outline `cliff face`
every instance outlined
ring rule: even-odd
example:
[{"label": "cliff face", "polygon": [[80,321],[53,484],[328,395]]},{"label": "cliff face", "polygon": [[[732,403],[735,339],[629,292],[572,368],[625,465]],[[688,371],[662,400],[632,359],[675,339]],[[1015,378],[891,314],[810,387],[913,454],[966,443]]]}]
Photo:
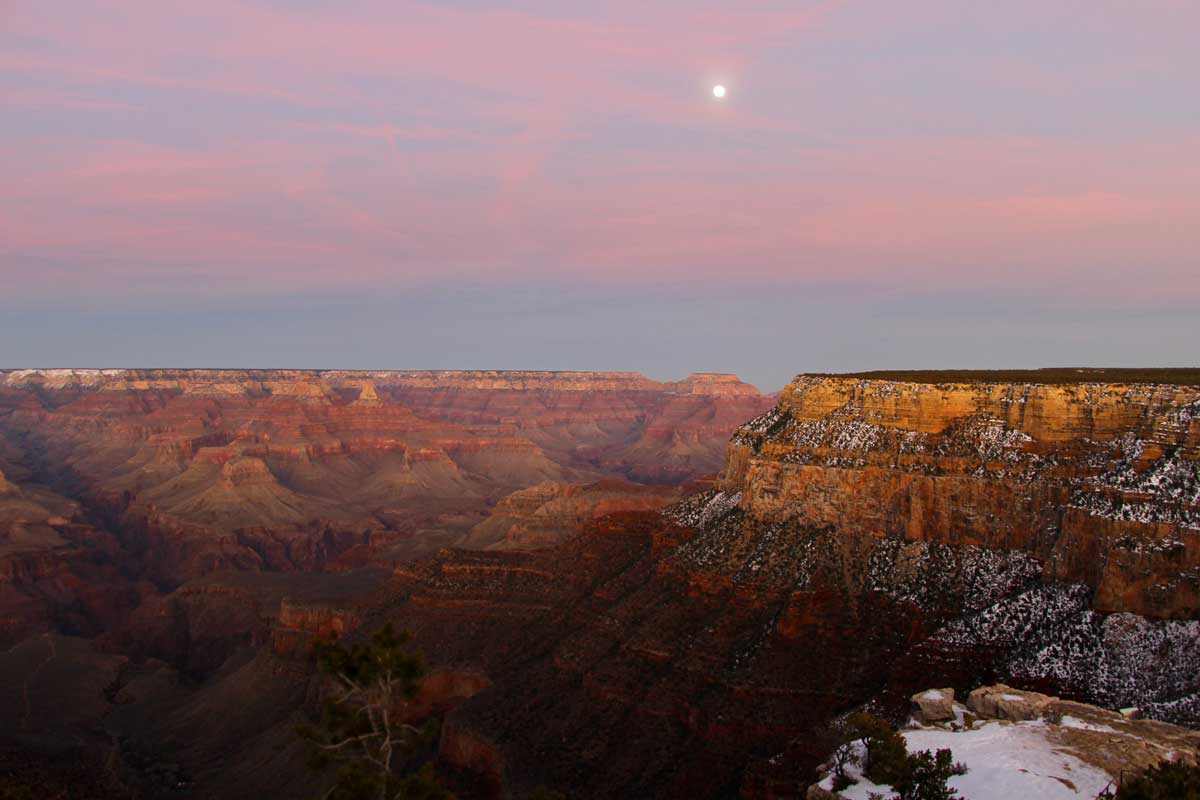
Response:
[{"label": "cliff face", "polygon": [[1200,388],[1142,385],[922,384],[835,378],[800,378],[785,390],[776,409],[737,430],[719,488],[749,519],[761,524],[777,522],[928,543],[1026,552],[1038,561],[1044,578],[1082,583],[1094,591],[1097,611],[1128,611],[1159,618],[1191,618],[1200,613]]},{"label": "cliff face", "polygon": [[995,675],[1113,706],[1139,705],[1162,717],[1194,723],[1200,718],[1200,601],[1200,389],[1191,386],[1102,384],[912,383],[854,378],[800,377],[783,392],[778,407],[736,431],[718,490],[683,501],[671,514],[696,534],[665,557],[659,572],[682,577],[700,595],[730,592],[783,603],[777,633],[802,637],[825,622],[813,606],[831,592],[857,604],[868,598],[904,611],[911,638],[886,669],[889,692],[902,692],[922,675],[941,675],[949,685]]},{"label": "cliff face", "polygon": [[[500,496],[546,481],[591,481],[630,475],[658,481],[683,481],[719,469],[724,442],[737,424],[770,405],[754,388],[728,375],[694,375],[681,382],[659,383],[631,373],[445,372],[376,372],[269,370],[19,370],[0,374],[0,440],[20,454],[21,463],[118,530],[127,550],[141,560],[135,569],[162,586],[224,568],[260,570],[326,570],[368,563],[376,553],[387,559],[415,557],[464,538]],[[8,480],[0,484],[0,498],[10,495]]]},{"label": "cliff face", "polygon": [[[560,546],[527,554],[444,552],[433,562],[397,576],[397,594],[407,599],[388,613],[397,625],[413,630],[434,663],[468,665],[487,675],[493,687],[468,700],[446,723],[442,756],[457,767],[486,773],[493,786],[571,786],[589,796],[789,796],[824,755],[811,731],[829,716],[867,702],[901,715],[912,693],[932,683],[964,689],[995,677],[1114,707],[1137,705],[1148,715],[1193,724],[1200,720],[1200,626],[1196,617],[1196,456],[1200,391],[1185,386],[933,384],[801,377],[783,393],[778,407],[736,431],[719,487],[684,499],[657,520],[650,514],[613,515],[585,525],[585,534]],[[544,754],[571,743],[559,758]]]},{"label": "cliff face", "polygon": [[442,372],[438,373],[373,373],[375,381],[400,403],[429,418],[468,425],[504,426],[537,444],[557,462],[581,470],[655,483],[679,483],[719,470],[728,434],[746,419],[769,408],[773,401],[733,375],[700,373],[677,382],[654,382],[635,373],[544,373]]},{"label": "cliff face", "polygon": [[116,570],[118,543],[114,536],[90,523],[79,504],[34,481],[30,472],[18,464],[20,453],[10,446],[0,447],[0,650],[31,635],[56,630],[90,636],[113,624],[138,603],[141,593]]},{"label": "cliff face", "polygon": [[466,544],[475,549],[527,549],[553,545],[579,533],[584,526],[594,520],[619,512],[658,510],[679,499],[680,491],[674,487],[637,485],[622,481],[608,480],[586,485],[546,482],[514,493],[500,500],[489,518],[474,528]]},{"label": "cliff face", "polygon": [[[593,479],[627,474],[632,452],[694,454],[741,402],[764,404],[728,378],[698,378],[660,391],[638,376],[571,373],[274,373],[139,373],[25,376],[0,394],[0,420],[10,448],[0,499],[32,496],[34,475],[14,465],[27,462],[64,492],[112,500],[93,521],[113,527],[121,548],[181,573],[212,573],[145,601],[104,644],[122,653],[159,658],[204,681],[161,700],[123,705],[127,728],[157,742],[189,742],[178,757],[216,797],[233,779],[266,792],[301,773],[295,759],[261,760],[293,740],[291,711],[311,696],[305,655],[310,638],[337,630],[353,640],[388,622],[411,632],[435,676],[427,706],[451,709],[443,728],[440,765],[452,775],[477,775],[461,796],[524,796],[541,784],[584,797],[786,797],[808,784],[826,752],[812,732],[832,716],[870,702],[882,713],[905,714],[911,694],[934,685],[965,689],[995,680],[1194,725],[1200,722],[1200,623],[1197,617],[1197,454],[1200,390],[1186,385],[1010,382],[946,383],[857,378],[799,377],[772,408],[735,430],[719,485],[655,511],[677,491]],[[521,552],[442,548],[421,562],[393,556],[414,541],[458,543],[469,529],[480,541],[534,548]],[[238,742],[258,743],[235,759],[209,720],[236,718]],[[322,574],[255,574],[229,568],[322,570]],[[44,524],[65,540],[67,530],[44,504]],[[351,568],[386,563],[388,573]]]}]

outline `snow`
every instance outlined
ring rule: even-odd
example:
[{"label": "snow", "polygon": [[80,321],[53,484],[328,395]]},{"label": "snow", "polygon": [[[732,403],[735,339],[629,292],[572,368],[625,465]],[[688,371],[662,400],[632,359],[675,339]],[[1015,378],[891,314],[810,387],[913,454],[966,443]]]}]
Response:
[{"label": "snow", "polygon": [[922,699],[929,700],[937,700],[941,699],[945,696],[942,691],[935,689],[925,691],[921,696]]},{"label": "snow", "polygon": [[1192,725],[1200,718],[1200,621],[1153,621],[1128,613],[1100,615],[1090,609],[1091,593],[1084,585],[1054,584],[1034,587],[1001,598],[993,604],[952,621],[931,636],[924,646],[945,650],[984,647],[997,653],[1000,678],[1019,684],[1047,680],[1108,707],[1138,706],[1147,717]]},{"label": "snow", "polygon": [[678,524],[691,527],[706,528],[726,516],[738,506],[742,497],[741,491],[730,494],[719,491],[711,490],[685,499],[665,510],[665,514]]},{"label": "snow", "polygon": [[[1068,504],[1097,516],[1118,520],[1148,523],[1169,522],[1191,530],[1200,530],[1200,463],[1190,460],[1184,449],[1175,445],[1175,435],[1155,443],[1166,452],[1147,466],[1142,461],[1148,442],[1130,430],[1123,436],[1101,445],[1090,465],[1099,472],[1078,485]],[[1174,427],[1183,428],[1176,420],[1191,419],[1193,403],[1178,410],[1174,417],[1166,419],[1160,427],[1163,433]]]},{"label": "snow", "polygon": [[[1059,749],[1047,739],[1048,726],[1040,721],[1017,723],[988,722],[968,731],[954,732],[936,728],[923,728],[901,732],[910,751],[951,749],[955,761],[968,767],[967,774],[950,778],[949,785],[968,800],[1067,800],[1092,799],[1111,783],[1112,777],[1102,770],[1085,763],[1071,753]],[[876,785],[860,777],[859,782],[839,793],[850,800],[870,800],[873,792],[890,798],[890,787]],[[820,785],[829,789],[833,779],[830,775]]]},{"label": "snow", "polygon": [[19,369],[0,374],[0,384],[11,386],[24,386],[41,380],[45,381],[47,386],[54,388],[61,388],[72,384],[95,385],[105,378],[120,377],[128,372],[123,369],[56,369]]},{"label": "snow", "polygon": [[949,784],[971,800],[1004,800],[1021,796],[1030,800],[1051,800],[1079,798],[1093,798],[1113,780],[1105,771],[1086,764],[1072,754],[1059,750],[1046,738],[1047,727],[1039,722],[1009,724],[991,722],[969,731],[955,732],[933,729],[924,729],[903,732],[910,751],[952,749],[955,760],[968,766],[967,774],[952,778]]},{"label": "snow", "polygon": [[740,503],[742,496],[742,491],[731,494],[727,494],[723,492],[718,492],[701,512],[696,524],[699,527],[703,527],[711,521],[723,517]]},{"label": "snow", "polygon": [[1068,715],[1064,715],[1059,723],[1063,727],[1092,731],[1110,733],[1118,733],[1115,729],[1109,726],[1097,724],[1076,718]]},{"label": "snow", "polygon": [[760,446],[763,438],[774,434],[789,423],[790,418],[780,406],[776,406],[758,417],[744,424],[733,434],[732,442],[752,447]]}]

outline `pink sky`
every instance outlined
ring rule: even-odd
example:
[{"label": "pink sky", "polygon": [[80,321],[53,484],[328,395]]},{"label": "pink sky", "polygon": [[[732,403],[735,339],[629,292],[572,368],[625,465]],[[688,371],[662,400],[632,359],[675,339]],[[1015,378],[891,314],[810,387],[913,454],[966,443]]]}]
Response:
[{"label": "pink sky", "polygon": [[[19,0],[0,7],[0,292],[9,306],[147,309],[333,293],[363,297],[418,288],[547,285],[628,290],[683,282],[708,292],[746,285],[794,290],[835,285],[878,297],[911,291],[1037,290],[1083,304],[1200,302],[1200,110],[1194,101],[1200,4],[1163,0],[866,3],[846,0],[741,3],[538,0],[505,4],[469,0],[441,3],[214,0],[210,2]],[[723,102],[709,92],[718,81],[730,87]]]}]

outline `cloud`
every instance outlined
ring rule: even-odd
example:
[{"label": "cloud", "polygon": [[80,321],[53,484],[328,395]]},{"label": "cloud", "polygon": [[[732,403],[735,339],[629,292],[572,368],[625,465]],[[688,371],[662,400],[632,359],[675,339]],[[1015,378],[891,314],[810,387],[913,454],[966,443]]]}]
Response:
[{"label": "cloud", "polygon": [[[1185,109],[1188,70],[1163,71],[1164,57],[1200,67],[1177,30],[1192,12],[1183,4],[1107,5],[1083,22],[1031,1],[986,8],[929,0],[884,9],[841,2],[731,4],[716,2],[456,4],[368,2],[325,4],[48,0],[7,14],[0,38],[0,102],[20,110],[0,136],[2,280],[9,297],[193,292],[266,295],[280,287],[365,292],[432,282],[549,280],[604,285],[698,281],[717,287],[743,278],[811,285],[836,276],[864,287],[938,284],[982,288],[1016,280],[1054,286],[1082,285],[1149,298],[1200,295],[1200,281],[1187,272],[1197,245],[1200,125]],[[717,78],[732,87],[725,103],[713,104],[707,90]],[[1119,76],[1139,75],[1135,92]]]}]

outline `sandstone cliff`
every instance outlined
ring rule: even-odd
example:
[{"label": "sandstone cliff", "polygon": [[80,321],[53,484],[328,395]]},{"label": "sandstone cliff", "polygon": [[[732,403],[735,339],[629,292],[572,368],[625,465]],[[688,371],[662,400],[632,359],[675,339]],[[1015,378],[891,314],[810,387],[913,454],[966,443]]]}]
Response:
[{"label": "sandstone cliff", "polygon": [[735,432],[719,489],[680,504],[672,516],[698,533],[670,555],[659,570],[683,577],[697,593],[729,591],[786,598],[778,629],[784,635],[801,635],[806,626],[821,624],[811,604],[830,590],[847,597],[880,597],[911,610],[912,646],[890,668],[896,691],[922,674],[942,674],[954,682],[995,673],[1114,706],[1141,704],[1156,715],[1190,722],[1199,720],[1200,611],[1200,387],[1164,384],[944,382],[801,376],[784,391],[776,408]]},{"label": "sandstone cliff", "polygon": [[[660,523],[645,515],[605,518],[557,549],[485,556],[447,550],[432,564],[398,575],[397,592],[408,599],[388,616],[412,631],[436,663],[469,664],[488,676],[493,687],[470,699],[447,720],[443,757],[460,768],[486,772],[494,785],[574,786],[589,796],[787,796],[822,756],[810,732],[825,718],[866,702],[902,715],[909,695],[932,680],[964,690],[994,677],[1114,707],[1138,704],[1147,715],[1191,723],[1200,722],[1200,623],[1195,623],[1197,388],[1175,385],[957,383],[801,376],[784,392],[777,407],[735,432],[719,487],[680,501]],[[565,742],[571,747],[555,758],[537,756]]]},{"label": "sandstone cliff", "polygon": [[1094,607],[1100,611],[1129,611],[1162,618],[1191,618],[1200,613],[1200,388],[1184,386],[1091,384],[1061,385],[990,383],[940,384],[802,377],[785,389],[776,408],[736,432],[720,487],[749,519],[764,524],[778,522],[923,543],[1020,551],[1036,557],[1045,578],[1083,583],[1095,592]]},{"label": "sandstone cliff", "polygon": [[[771,403],[734,376],[698,374],[674,383],[655,382],[634,373],[436,372],[259,370],[50,370],[0,372],[0,441],[21,453],[21,463],[119,532],[134,571],[165,587],[223,568],[324,570],[415,557],[465,539],[499,497],[547,481],[587,482],[630,476],[678,483],[719,469],[727,436],[739,424]],[[0,485],[5,508],[16,509],[15,490],[6,478]]]}]

